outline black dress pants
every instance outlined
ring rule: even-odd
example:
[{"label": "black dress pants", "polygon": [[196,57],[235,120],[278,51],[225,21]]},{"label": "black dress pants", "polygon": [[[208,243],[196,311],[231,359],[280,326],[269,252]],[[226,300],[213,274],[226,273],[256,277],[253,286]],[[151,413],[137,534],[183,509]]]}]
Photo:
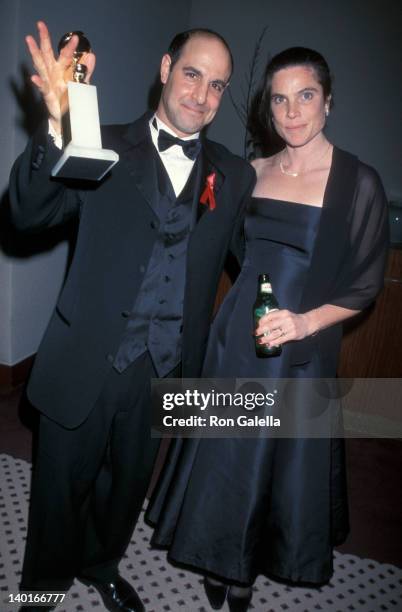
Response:
[{"label": "black dress pants", "polygon": [[66,429],[43,415],[40,420],[38,454],[33,474],[27,539],[21,588],[28,590],[68,590],[75,577],[85,577],[90,580],[111,581],[116,577],[119,563],[128,545],[143,504],[160,441],[151,437],[150,378],[156,376],[150,357],[146,352],[121,374],[112,369],[97,401],[85,422],[73,430]]}]

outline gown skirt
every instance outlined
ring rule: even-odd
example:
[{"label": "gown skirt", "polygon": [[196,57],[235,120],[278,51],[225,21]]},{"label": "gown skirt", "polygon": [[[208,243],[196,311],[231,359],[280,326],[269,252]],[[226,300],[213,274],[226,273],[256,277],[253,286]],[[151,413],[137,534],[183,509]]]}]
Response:
[{"label": "gown skirt", "polygon": [[[147,512],[147,518],[155,527],[152,545],[168,549],[170,560],[218,577],[243,584],[252,584],[259,573],[296,583],[324,584],[333,573],[332,548],[346,538],[348,521],[343,439],[274,438],[266,436],[254,438],[174,439],[167,461]],[[297,312],[308,273],[321,211],[318,207],[265,198],[252,198],[245,218],[246,254],[240,274],[225,299],[213,323],[202,375],[209,378],[321,378],[319,355],[314,354],[311,361],[295,366],[289,366],[289,346],[284,345],[280,357],[256,358],[253,337],[253,305],[256,296],[259,273],[269,273],[274,293],[281,307]]]}]

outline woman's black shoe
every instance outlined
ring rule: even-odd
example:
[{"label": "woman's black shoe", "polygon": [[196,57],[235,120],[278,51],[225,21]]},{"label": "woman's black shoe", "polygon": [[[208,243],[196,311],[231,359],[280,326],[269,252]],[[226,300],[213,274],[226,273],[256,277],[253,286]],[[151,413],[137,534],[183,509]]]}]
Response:
[{"label": "woman's black shoe", "polygon": [[204,578],[204,587],[206,595],[211,606],[215,610],[221,609],[226,599],[228,591],[228,586],[224,584],[215,584],[208,579],[209,578]]},{"label": "woman's black shoe", "polygon": [[233,593],[233,587],[231,587],[228,592],[227,599],[229,607],[230,612],[247,612],[252,598],[252,588],[250,587],[248,591],[245,592],[245,594],[240,596]]}]

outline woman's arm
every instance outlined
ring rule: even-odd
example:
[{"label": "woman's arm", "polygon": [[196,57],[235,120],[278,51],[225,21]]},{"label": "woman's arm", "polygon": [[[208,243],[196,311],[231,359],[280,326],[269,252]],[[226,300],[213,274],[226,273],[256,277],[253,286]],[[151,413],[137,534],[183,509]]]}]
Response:
[{"label": "woman's arm", "polygon": [[284,309],[276,311],[262,317],[255,333],[259,335],[270,332],[260,340],[263,343],[279,345],[292,340],[301,340],[331,326],[341,322],[359,313],[373,302],[382,288],[388,248],[388,221],[386,196],[379,176],[372,168],[360,163],[357,187],[353,204],[353,215],[349,225],[350,246],[331,293],[324,298],[327,302],[302,314],[297,314]]},{"label": "woman's arm", "polygon": [[333,325],[341,322],[359,313],[361,310],[354,310],[330,304],[325,304],[302,314],[297,314],[285,309],[277,310],[262,317],[255,332],[256,336],[262,336],[259,343],[271,346],[277,346],[293,340],[301,340],[309,336],[315,335],[320,331]]}]

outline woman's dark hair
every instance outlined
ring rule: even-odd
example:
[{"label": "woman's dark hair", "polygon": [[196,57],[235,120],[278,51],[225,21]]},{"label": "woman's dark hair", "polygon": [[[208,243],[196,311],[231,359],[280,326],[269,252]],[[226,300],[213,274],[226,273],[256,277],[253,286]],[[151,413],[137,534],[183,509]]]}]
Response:
[{"label": "woman's dark hair", "polygon": [[305,66],[313,69],[319,82],[323,89],[324,98],[326,99],[331,95],[330,106],[333,104],[332,89],[332,79],[328,64],[322,55],[316,51],[308,48],[300,47],[293,47],[285,50],[274,56],[268,64],[265,73],[263,88],[259,104],[259,121],[262,127],[272,132],[273,129],[271,121],[271,100],[272,80],[275,73],[282,69],[297,66]]},{"label": "woman's dark hair", "polygon": [[168,51],[172,61],[171,64],[171,69],[178,60],[185,45],[191,37],[198,35],[218,39],[224,46],[228,52],[231,64],[231,72],[230,77],[233,72],[234,63],[232,53],[228,44],[224,38],[221,35],[214,31],[206,28],[195,28],[176,34],[169,46]]}]

